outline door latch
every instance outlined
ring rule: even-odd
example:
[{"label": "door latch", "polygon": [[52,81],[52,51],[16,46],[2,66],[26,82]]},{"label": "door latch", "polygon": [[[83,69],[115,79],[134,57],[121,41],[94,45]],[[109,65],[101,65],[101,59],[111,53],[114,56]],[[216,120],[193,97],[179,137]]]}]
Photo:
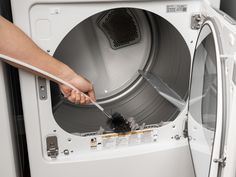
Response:
[{"label": "door latch", "polygon": [[225,167],[226,163],[226,157],[221,157],[223,158],[213,159],[214,164],[215,163],[218,163],[221,167]]},{"label": "door latch", "polygon": [[47,155],[52,158],[55,159],[58,155],[59,150],[58,145],[57,137],[55,136],[49,136],[46,138],[47,148]]},{"label": "door latch", "polygon": [[195,14],[191,16],[191,29],[195,30],[199,30],[201,28],[203,21],[204,17],[203,19],[203,15],[199,14]]},{"label": "door latch", "polygon": [[40,100],[46,100],[47,98],[47,86],[46,79],[42,78],[43,77],[38,77],[38,82],[39,96]]},{"label": "door latch", "polygon": [[188,119],[186,119],[184,123],[183,137],[185,138],[189,138],[188,129]]}]

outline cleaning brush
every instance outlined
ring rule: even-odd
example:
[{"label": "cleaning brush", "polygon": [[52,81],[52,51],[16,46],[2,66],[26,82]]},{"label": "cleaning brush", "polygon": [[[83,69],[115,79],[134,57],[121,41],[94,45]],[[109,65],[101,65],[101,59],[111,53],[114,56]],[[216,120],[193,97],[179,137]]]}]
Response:
[{"label": "cleaning brush", "polygon": [[117,113],[116,113],[112,115],[105,111],[105,109],[95,101],[91,99],[88,95],[82,92],[71,84],[63,80],[58,77],[40,69],[27,63],[21,61],[17,59],[10,57],[6,55],[0,54],[0,57],[3,61],[8,62],[15,64],[16,64],[32,71],[34,71],[38,73],[48,77],[55,81],[56,81],[61,84],[65,85],[74,90],[81,93],[83,95],[90,100],[92,104],[96,106],[107,118],[108,119],[107,122],[114,131],[115,132],[131,131],[129,130],[132,129],[128,126],[130,126],[129,124],[121,114]]},{"label": "cleaning brush", "polygon": [[116,133],[123,133],[131,131],[131,126],[130,122],[126,119],[119,113],[115,112],[116,113],[112,114],[112,119],[109,119],[107,122],[109,125],[111,129],[114,129],[112,130]]}]

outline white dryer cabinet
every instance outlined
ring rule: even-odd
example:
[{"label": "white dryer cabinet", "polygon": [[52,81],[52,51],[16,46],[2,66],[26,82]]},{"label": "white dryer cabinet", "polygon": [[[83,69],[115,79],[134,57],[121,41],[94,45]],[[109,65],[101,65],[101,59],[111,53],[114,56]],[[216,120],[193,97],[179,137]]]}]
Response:
[{"label": "white dryer cabinet", "polygon": [[188,0],[182,1],[175,0],[171,1],[140,1],[58,0],[11,0],[14,23],[33,39],[42,49],[68,65],[80,74],[85,76],[94,83],[98,101],[108,112],[119,112],[128,117],[132,117],[143,127],[138,130],[121,134],[113,132],[106,124],[106,120],[103,114],[92,105],[74,105],[63,98],[56,84],[20,70],[20,80],[27,140],[31,177],[92,177],[96,176],[111,177],[129,176],[142,177],[235,177],[236,168],[236,159],[235,118],[236,97],[235,93],[236,73],[235,55],[236,49],[236,29],[235,22],[222,12],[215,10],[219,5],[219,1]]}]

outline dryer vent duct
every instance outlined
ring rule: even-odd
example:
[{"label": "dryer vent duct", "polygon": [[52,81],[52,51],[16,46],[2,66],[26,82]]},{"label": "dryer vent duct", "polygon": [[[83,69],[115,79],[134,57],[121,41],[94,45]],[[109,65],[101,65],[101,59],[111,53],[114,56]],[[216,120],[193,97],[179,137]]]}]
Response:
[{"label": "dryer vent duct", "polygon": [[126,9],[122,8],[123,9],[116,9],[107,11],[102,14],[97,22],[99,27],[104,33],[108,39],[112,48],[114,49],[118,49],[127,46],[138,43],[140,41],[141,37],[139,26],[136,18],[134,14],[130,9]]}]

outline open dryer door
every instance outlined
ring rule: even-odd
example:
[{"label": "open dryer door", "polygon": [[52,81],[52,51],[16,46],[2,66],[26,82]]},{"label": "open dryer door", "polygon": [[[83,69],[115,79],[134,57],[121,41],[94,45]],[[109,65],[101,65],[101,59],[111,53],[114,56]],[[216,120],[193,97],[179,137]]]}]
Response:
[{"label": "open dryer door", "polygon": [[[226,101],[227,97],[226,89],[227,91],[226,85],[227,79],[225,75],[225,62],[222,56],[225,55],[224,45],[224,39],[222,39],[225,35],[222,29],[225,25],[219,23],[227,23],[222,17],[217,24],[213,18],[207,17],[202,25],[196,45],[192,68],[192,75],[190,87],[190,92],[188,116],[188,130],[189,144],[196,177],[215,177],[219,176],[220,167],[224,165],[225,158],[222,156],[224,140],[224,129],[227,116],[226,114],[227,110]],[[221,29],[216,25],[221,24]]]},{"label": "open dryer door", "polygon": [[188,114],[188,123],[189,143],[193,161],[196,177],[208,177],[211,169],[212,156],[219,156],[220,139],[222,130],[222,89],[221,66],[219,52],[219,42],[217,39],[215,26],[210,19],[205,21],[200,31],[195,51],[192,68],[192,75],[190,89],[189,111]]}]

